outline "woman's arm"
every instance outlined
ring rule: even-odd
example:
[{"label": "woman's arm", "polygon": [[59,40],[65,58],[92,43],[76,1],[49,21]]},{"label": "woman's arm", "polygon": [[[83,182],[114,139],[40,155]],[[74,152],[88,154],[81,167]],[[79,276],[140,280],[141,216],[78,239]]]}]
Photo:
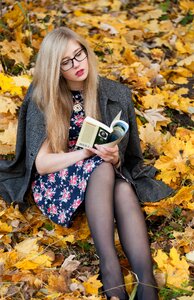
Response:
[{"label": "woman's arm", "polygon": [[94,155],[92,152],[86,149],[76,150],[77,151],[68,152],[52,153],[51,149],[49,147],[47,140],[45,140],[45,141],[42,145],[38,153],[35,161],[35,165],[38,173],[41,175],[47,174],[49,173],[56,172],[64,168],[66,168],[73,164],[74,164],[79,161],[90,157]]}]

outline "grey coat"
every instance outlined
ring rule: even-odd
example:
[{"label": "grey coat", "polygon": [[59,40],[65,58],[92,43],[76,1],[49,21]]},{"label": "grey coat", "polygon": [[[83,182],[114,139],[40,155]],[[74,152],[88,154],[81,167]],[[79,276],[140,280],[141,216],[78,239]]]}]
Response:
[{"label": "grey coat", "polygon": [[[105,124],[109,125],[118,112],[122,110],[121,119],[129,123],[129,129],[128,133],[123,139],[119,145],[119,149],[121,160],[121,166],[120,170],[127,179],[133,185],[140,202],[151,201],[157,201],[170,195],[173,190],[161,181],[158,181],[154,179],[157,170],[152,166],[145,166],[143,163],[143,158],[140,146],[134,110],[130,90],[124,85],[104,78],[100,78],[98,95],[102,120]],[[14,161],[0,161],[0,193],[3,199],[9,203],[14,202],[23,204],[25,201],[25,197],[29,188],[34,170],[34,164],[36,156],[42,144],[46,137],[44,118],[42,113],[31,99],[33,88],[31,84],[20,110],[17,136],[16,151],[16,155]]]}]

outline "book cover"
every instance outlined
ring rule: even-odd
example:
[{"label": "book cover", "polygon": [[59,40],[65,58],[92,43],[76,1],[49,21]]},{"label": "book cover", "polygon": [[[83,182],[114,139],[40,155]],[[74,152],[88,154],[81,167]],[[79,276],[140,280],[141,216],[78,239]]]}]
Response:
[{"label": "book cover", "polygon": [[88,116],[85,118],[76,144],[77,147],[85,148],[94,147],[95,144],[102,144],[111,147],[119,143],[128,130],[128,125],[125,121],[121,120],[120,119],[121,112],[119,112],[119,113],[114,119],[109,127],[101,122],[92,118]]}]

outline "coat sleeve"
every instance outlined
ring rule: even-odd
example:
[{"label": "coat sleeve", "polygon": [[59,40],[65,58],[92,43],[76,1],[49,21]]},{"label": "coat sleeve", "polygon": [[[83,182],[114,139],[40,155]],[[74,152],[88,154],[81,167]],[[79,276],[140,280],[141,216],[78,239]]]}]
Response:
[{"label": "coat sleeve", "polygon": [[32,85],[31,85],[28,90],[23,102],[20,108],[18,120],[17,137],[16,142],[15,157],[13,161],[1,160],[0,163],[0,181],[7,178],[8,177],[10,172],[11,172],[13,176],[17,177],[25,172],[25,163],[24,165],[25,156],[26,142],[25,144],[26,128],[26,116],[29,103],[31,97],[32,89]]},{"label": "coat sleeve", "polygon": [[132,100],[131,99],[131,94],[130,90],[126,89],[126,96],[128,99],[128,109],[129,131],[129,137],[125,153],[124,154],[124,159],[123,172],[128,178],[132,178],[137,194],[141,202],[152,202],[157,201],[170,195],[174,191],[170,187],[160,180],[157,180],[154,178],[158,170],[153,166],[149,165],[145,165],[141,149],[139,136],[136,119],[136,116]]},{"label": "coat sleeve", "polygon": [[[37,108],[31,99],[33,87],[31,85],[28,90],[21,107],[19,112],[18,125],[16,147],[14,160],[11,161],[3,160],[0,161],[0,193],[4,200],[9,203],[14,202],[20,203],[24,202],[24,198],[30,182],[31,178],[31,174],[35,157],[35,152],[37,151],[38,145],[37,140],[40,145],[44,137],[44,128],[43,119],[41,113]],[[29,129],[30,125],[29,119],[30,115],[34,116],[33,121],[36,125],[36,127],[39,123],[43,123],[39,130],[36,131],[36,135],[32,136],[33,131],[32,126]],[[31,142],[28,142],[30,138]],[[36,151],[34,150],[36,147]]]}]

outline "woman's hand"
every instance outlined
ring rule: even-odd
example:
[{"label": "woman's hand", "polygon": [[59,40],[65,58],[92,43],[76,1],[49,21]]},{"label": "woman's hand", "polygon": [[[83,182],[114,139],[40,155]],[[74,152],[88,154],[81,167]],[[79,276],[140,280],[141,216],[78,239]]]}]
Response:
[{"label": "woman's hand", "polygon": [[89,150],[100,157],[106,162],[108,162],[114,165],[116,165],[119,161],[119,150],[118,145],[116,145],[113,147],[109,147],[101,145],[95,145],[95,148],[89,148]]}]

